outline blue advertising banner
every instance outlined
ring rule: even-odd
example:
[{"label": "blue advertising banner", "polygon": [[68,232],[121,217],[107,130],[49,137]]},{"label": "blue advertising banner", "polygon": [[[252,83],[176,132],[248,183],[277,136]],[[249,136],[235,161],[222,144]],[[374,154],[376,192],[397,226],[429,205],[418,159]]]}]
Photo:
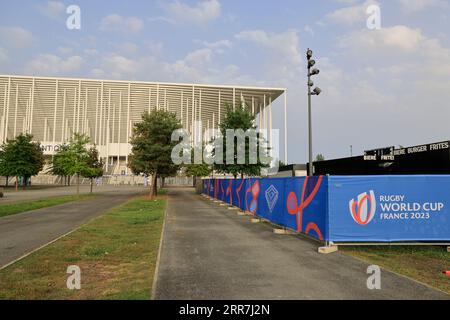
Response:
[{"label": "blue advertising banner", "polygon": [[328,219],[330,240],[337,242],[385,242],[408,241],[450,241],[450,176],[365,176],[363,177],[329,177],[329,206]]},{"label": "blue advertising banner", "polygon": [[431,241],[450,242],[450,176],[415,176],[351,176],[275,178],[219,179],[204,180],[204,192],[217,199],[231,204],[251,214],[268,220],[274,223],[311,236],[322,241],[345,242],[389,242],[412,241]]}]

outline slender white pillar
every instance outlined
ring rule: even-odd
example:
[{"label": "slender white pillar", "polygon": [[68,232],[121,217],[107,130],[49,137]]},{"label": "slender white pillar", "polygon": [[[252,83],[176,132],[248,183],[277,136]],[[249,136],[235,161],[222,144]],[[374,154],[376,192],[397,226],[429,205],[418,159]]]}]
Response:
[{"label": "slender white pillar", "polygon": [[66,89],[64,89],[63,98],[63,105],[61,130],[61,143],[64,143],[65,141],[65,124],[66,120],[65,120],[66,102]]},{"label": "slender white pillar", "polygon": [[221,121],[221,90],[219,90],[218,105],[218,123],[220,127]]},{"label": "slender white pillar", "polygon": [[149,88],[148,93],[148,113],[151,113],[151,88]]},{"label": "slender white pillar", "polygon": [[81,97],[81,79],[79,82],[78,92],[77,105],[77,123],[76,128],[78,134],[80,131],[80,121]]},{"label": "slender white pillar", "polygon": [[156,104],[156,110],[159,110],[159,97],[160,93],[159,90],[160,92],[159,88],[159,84],[157,84],[157,88],[156,91],[157,89]]},{"label": "slender white pillar", "polygon": [[235,106],[236,94],[236,90],[237,89],[233,88],[233,111],[235,111]]},{"label": "slender white pillar", "polygon": [[185,124],[183,117],[183,107],[184,109],[183,102],[183,91],[181,91],[181,113],[180,115],[182,128],[184,128],[184,122]]},{"label": "slender white pillar", "polygon": [[76,111],[77,99],[76,101],[77,94],[77,90],[78,89],[74,88],[74,92],[73,107],[73,111],[72,128],[72,136],[74,132],[75,134],[76,124]]},{"label": "slender white pillar", "polygon": [[33,124],[34,106],[35,87],[35,78],[33,78],[32,87],[31,102],[30,109],[31,107],[30,116],[29,133],[32,134]]},{"label": "slender white pillar", "polygon": [[128,175],[128,159],[129,149],[130,129],[131,128],[130,121],[130,113],[131,93],[131,83],[128,83],[128,92],[127,111],[127,127],[126,146],[127,150],[126,151],[126,166],[125,170],[127,175]]},{"label": "slender white pillar", "polygon": [[16,86],[16,92],[15,103],[14,120],[14,129],[13,136],[15,139],[17,132],[17,115],[18,103],[19,91],[19,87],[17,83]]},{"label": "slender white pillar", "polygon": [[272,112],[272,97],[269,97],[269,109],[268,107],[269,115],[269,133],[270,141],[269,145],[270,149],[270,155],[273,156],[273,129]]},{"label": "slender white pillar", "polygon": [[59,80],[56,80],[55,89],[55,100],[54,107],[53,122],[53,126],[52,143],[54,147],[56,140],[56,122],[57,112],[58,96],[59,84]]},{"label": "slender white pillar", "polygon": [[4,140],[6,141],[8,137],[9,116],[10,95],[11,87],[11,78],[9,78],[8,90],[7,97],[6,111],[5,120],[5,124],[4,128],[5,132],[3,136],[4,136]]},{"label": "slender white pillar", "polygon": [[284,99],[284,129],[285,147],[284,149],[285,153],[284,157],[285,159],[285,164],[288,165],[288,139],[287,120],[287,89],[285,90]]},{"label": "slender white pillar", "polygon": [[104,83],[103,81],[101,85],[100,102],[100,114],[99,133],[99,138],[98,140],[100,145],[103,145],[103,110],[104,106],[103,102],[104,88]]},{"label": "slender white pillar", "polygon": [[94,134],[94,144],[97,145],[98,145],[98,116],[99,98],[99,90],[97,87],[96,94],[95,112],[95,117]]}]

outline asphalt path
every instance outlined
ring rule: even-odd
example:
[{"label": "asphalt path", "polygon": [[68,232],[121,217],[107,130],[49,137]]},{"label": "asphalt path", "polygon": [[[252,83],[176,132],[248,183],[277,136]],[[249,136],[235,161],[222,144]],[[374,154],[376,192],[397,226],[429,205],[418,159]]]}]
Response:
[{"label": "asphalt path", "polygon": [[105,193],[93,198],[67,203],[55,206],[12,215],[0,218],[0,267],[4,266],[15,260],[71,231],[85,223],[91,219],[100,215],[112,208],[121,204],[142,191],[131,188],[125,188],[118,191]]},{"label": "asphalt path", "polygon": [[381,272],[381,290],[369,290],[367,286],[368,273],[368,264],[339,252],[327,255],[317,253],[318,243],[292,235],[275,235],[270,225],[264,223],[252,224],[249,217],[238,216],[236,212],[221,206],[194,193],[193,189],[172,189],[169,193],[169,198],[160,259],[155,288],[155,299],[219,300],[226,299],[350,299],[449,299],[448,295],[402,276],[383,270]]}]

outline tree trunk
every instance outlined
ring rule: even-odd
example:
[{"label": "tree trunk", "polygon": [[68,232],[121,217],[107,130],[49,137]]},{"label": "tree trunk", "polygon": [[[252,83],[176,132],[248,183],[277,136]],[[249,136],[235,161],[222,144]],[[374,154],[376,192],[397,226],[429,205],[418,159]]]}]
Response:
[{"label": "tree trunk", "polygon": [[77,174],[77,196],[79,196],[79,192],[80,182],[80,174]]},{"label": "tree trunk", "polygon": [[6,187],[8,187],[9,181],[9,176],[6,176],[5,188]]},{"label": "tree trunk", "polygon": [[195,176],[193,176],[193,186],[195,189],[196,185],[196,181],[197,177]]},{"label": "tree trunk", "polygon": [[156,172],[152,175],[152,179],[150,191],[150,196],[149,196],[151,200],[153,200],[156,194],[156,193],[155,189],[156,191],[157,176]]},{"label": "tree trunk", "polygon": [[70,176],[66,177],[68,178],[68,185],[70,188],[71,183],[70,185],[71,177]]},{"label": "tree trunk", "polygon": [[164,188],[165,186],[165,177],[162,177],[161,180],[161,188]]},{"label": "tree trunk", "polygon": [[23,190],[26,190],[27,184],[27,178],[25,175],[23,178],[23,187],[22,185]]},{"label": "tree trunk", "polygon": [[94,193],[93,192],[93,178],[90,178],[90,194]]},{"label": "tree trunk", "polygon": [[18,187],[19,183],[18,180],[18,176],[16,176],[15,189],[15,191],[18,191]]}]

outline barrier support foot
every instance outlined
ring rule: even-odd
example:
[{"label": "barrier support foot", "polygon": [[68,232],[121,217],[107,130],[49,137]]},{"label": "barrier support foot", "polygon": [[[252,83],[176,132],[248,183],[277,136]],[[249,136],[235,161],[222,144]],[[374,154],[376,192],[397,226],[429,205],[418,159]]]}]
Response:
[{"label": "barrier support foot", "polygon": [[450,246],[447,246],[447,252],[450,252]]},{"label": "barrier support foot", "polygon": [[256,218],[252,218],[251,221],[252,223],[256,224],[261,222],[261,220]]},{"label": "barrier support foot", "polygon": [[237,212],[238,217],[239,216],[245,216],[246,215],[244,211],[240,210]]},{"label": "barrier support foot", "polygon": [[319,247],[318,250],[319,253],[324,254],[328,254],[333,253],[338,251],[338,246],[332,245],[329,246]]},{"label": "barrier support foot", "polygon": [[294,234],[294,233],[286,229],[273,228],[273,233],[280,235],[287,235]]},{"label": "barrier support foot", "polygon": [[230,210],[239,210],[239,208],[231,206],[227,208]]}]

